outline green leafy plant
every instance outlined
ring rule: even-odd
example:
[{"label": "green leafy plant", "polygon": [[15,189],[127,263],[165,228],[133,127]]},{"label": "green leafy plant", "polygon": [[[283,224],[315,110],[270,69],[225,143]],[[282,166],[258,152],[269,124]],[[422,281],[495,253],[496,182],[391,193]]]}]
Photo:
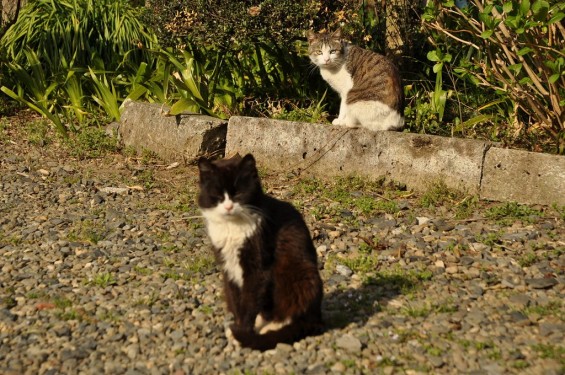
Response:
[{"label": "green leafy plant", "polygon": [[88,114],[99,111],[100,105],[112,118],[119,119],[118,103],[126,97],[131,87],[135,93],[139,69],[143,62],[150,64],[154,61],[149,51],[156,41],[154,35],[140,22],[142,10],[130,6],[128,1],[92,0],[68,0],[60,1],[39,0],[28,2],[21,11],[17,20],[0,39],[0,66],[2,70],[2,92],[51,120],[59,133],[67,137],[67,130],[76,131],[75,122],[81,123]]},{"label": "green leafy plant", "polygon": [[446,56],[450,49],[467,52],[458,56],[452,73],[470,84],[493,91],[502,100],[514,104],[519,111],[521,120],[515,123],[516,133],[523,132],[522,123],[530,129],[538,127],[552,139],[558,153],[565,153],[565,59],[565,28],[560,24],[565,15],[565,4],[561,2],[532,1],[470,0],[468,6],[459,7],[451,0],[439,2],[430,2],[423,17],[424,27],[434,36],[433,41],[437,50],[441,50]]},{"label": "green leafy plant", "polygon": [[99,287],[104,288],[108,286],[111,286],[116,284],[117,282],[113,274],[108,272],[102,272],[97,274],[96,274],[94,278],[92,280],[92,284]]}]

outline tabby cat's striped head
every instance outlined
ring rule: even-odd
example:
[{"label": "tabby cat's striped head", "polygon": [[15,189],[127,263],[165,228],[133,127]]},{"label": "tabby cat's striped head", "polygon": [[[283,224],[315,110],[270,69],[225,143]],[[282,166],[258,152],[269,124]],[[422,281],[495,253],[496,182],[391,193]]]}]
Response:
[{"label": "tabby cat's striped head", "polygon": [[345,43],[341,37],[341,30],[339,29],[332,33],[328,32],[315,33],[314,31],[309,30],[307,35],[309,44],[309,56],[312,62],[319,67],[325,69],[335,69],[341,67],[345,61]]}]

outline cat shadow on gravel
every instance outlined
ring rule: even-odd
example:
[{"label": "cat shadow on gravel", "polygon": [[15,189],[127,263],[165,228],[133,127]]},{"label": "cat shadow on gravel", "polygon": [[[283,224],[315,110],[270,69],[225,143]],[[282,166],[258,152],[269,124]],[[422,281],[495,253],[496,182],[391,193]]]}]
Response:
[{"label": "cat shadow on gravel", "polygon": [[[339,329],[343,328],[352,323],[356,323],[363,326],[371,316],[383,310],[390,300],[394,299],[396,296],[407,293],[415,287],[418,281],[411,277],[394,275],[380,275],[366,279],[359,288],[340,288],[344,284],[343,280],[339,283],[336,290],[325,295],[322,306],[322,311],[325,323],[326,330]],[[331,283],[336,281],[330,279],[326,283]]]}]

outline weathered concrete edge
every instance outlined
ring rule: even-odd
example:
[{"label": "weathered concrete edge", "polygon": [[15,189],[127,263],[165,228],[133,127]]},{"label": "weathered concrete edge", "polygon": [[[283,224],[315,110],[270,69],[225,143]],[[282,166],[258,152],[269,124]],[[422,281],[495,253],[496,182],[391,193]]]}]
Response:
[{"label": "weathered concrete edge", "polygon": [[[565,157],[499,148],[489,142],[406,133],[390,132],[370,132],[363,129],[349,129],[319,124],[305,123],[235,116],[229,119],[226,146],[226,154],[251,152],[257,157],[259,165],[275,171],[291,171],[327,177],[354,173],[371,178],[388,178],[405,184],[411,189],[418,191],[426,190],[430,184],[441,179],[449,186],[478,196],[482,199],[497,201],[513,201],[526,204],[565,205]],[[501,156],[504,161],[504,173],[499,173]]]},{"label": "weathered concrete edge", "polygon": [[411,189],[418,191],[426,190],[430,183],[441,180],[449,187],[477,195],[482,199],[498,201],[515,201],[520,203],[565,206],[565,157],[500,148],[488,142],[399,132],[372,132],[362,129],[352,129],[327,125],[235,116],[228,122],[199,115],[170,117],[163,116],[163,106],[147,103],[133,102],[128,105],[120,125],[112,124],[108,131],[118,131],[124,142],[143,148],[153,151],[163,159],[189,162],[201,155],[222,155],[225,147],[225,154],[251,152],[257,157],[259,165],[274,171],[295,172],[326,177],[356,174],[372,178],[386,178],[405,184]]},{"label": "weathered concrete edge", "polygon": [[529,204],[543,204],[547,205],[556,204],[560,206],[565,206],[565,157],[563,156],[529,152],[525,151],[492,147],[487,153],[482,167],[483,173],[483,179],[481,184],[480,197],[484,199],[502,201],[514,201]]},{"label": "weathered concrete edge", "polygon": [[129,100],[124,103],[124,108],[118,128],[118,132],[121,139],[126,146],[134,147],[138,151],[147,150],[155,153],[165,161],[180,161],[191,162],[202,155],[211,156],[222,155],[224,151],[227,129],[227,121],[199,114],[184,114],[173,116],[167,115],[169,108],[160,104],[139,102]]}]

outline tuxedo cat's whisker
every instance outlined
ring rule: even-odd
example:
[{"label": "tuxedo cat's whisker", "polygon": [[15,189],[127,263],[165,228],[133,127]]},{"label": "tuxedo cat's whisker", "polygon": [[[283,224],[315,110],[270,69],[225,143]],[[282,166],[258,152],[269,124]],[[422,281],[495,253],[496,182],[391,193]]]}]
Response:
[{"label": "tuxedo cat's whisker", "polygon": [[187,220],[198,219],[203,219],[204,217],[203,215],[193,216],[184,216],[180,215],[182,216],[178,219],[175,219],[171,221],[174,222],[178,222]]}]

